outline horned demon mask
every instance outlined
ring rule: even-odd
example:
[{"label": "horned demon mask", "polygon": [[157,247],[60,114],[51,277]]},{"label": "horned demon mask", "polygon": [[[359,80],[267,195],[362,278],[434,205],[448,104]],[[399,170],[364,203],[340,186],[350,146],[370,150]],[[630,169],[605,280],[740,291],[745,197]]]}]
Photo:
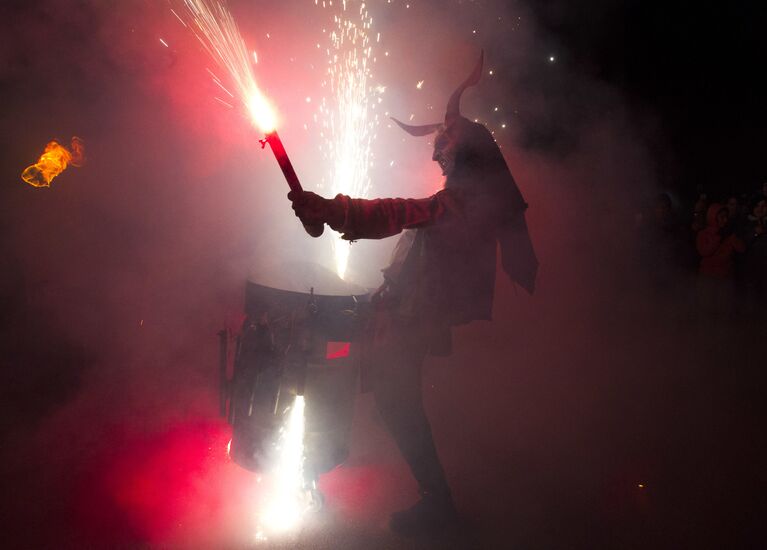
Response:
[{"label": "horned demon mask", "polygon": [[437,132],[433,157],[439,164],[447,177],[445,187],[470,185],[475,189],[480,181],[487,192],[485,196],[498,204],[504,209],[505,219],[497,229],[497,237],[501,252],[501,263],[508,276],[532,294],[534,289],[538,263],[528,232],[524,216],[527,206],[498,146],[491,133],[484,125],[470,121],[460,114],[460,101],[462,93],[468,88],[477,84],[482,74],[484,56],[481,52],[478,62],[470,75],[453,93],[448,102],[444,122],[415,126],[393,119],[400,127],[413,136],[424,136]]},{"label": "horned demon mask", "polygon": [[476,65],[466,80],[458,86],[449,99],[446,110],[444,122],[421,125],[409,125],[392,118],[400,127],[413,136],[424,136],[437,132],[434,144],[434,151],[432,159],[440,165],[444,175],[448,176],[454,172],[457,166],[471,161],[473,157],[482,156],[477,154],[480,149],[489,147],[493,149],[498,149],[491,135],[483,125],[471,121],[461,115],[460,110],[460,102],[463,92],[468,88],[477,84],[482,75],[484,52],[482,52]]}]

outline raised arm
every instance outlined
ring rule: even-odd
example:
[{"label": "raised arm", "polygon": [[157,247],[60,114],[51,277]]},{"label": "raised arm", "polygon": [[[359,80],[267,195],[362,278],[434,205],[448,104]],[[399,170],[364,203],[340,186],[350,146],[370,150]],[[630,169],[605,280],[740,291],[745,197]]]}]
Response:
[{"label": "raised arm", "polygon": [[419,199],[385,198],[381,199],[356,199],[340,194],[333,199],[326,199],[310,192],[304,192],[297,196],[291,193],[288,198],[292,200],[296,215],[305,223],[327,223],[333,229],[342,233],[343,238],[348,240],[385,238],[399,233],[404,229],[422,227],[443,222],[452,218],[458,219],[463,216],[463,202],[457,193],[443,190],[427,198]]}]

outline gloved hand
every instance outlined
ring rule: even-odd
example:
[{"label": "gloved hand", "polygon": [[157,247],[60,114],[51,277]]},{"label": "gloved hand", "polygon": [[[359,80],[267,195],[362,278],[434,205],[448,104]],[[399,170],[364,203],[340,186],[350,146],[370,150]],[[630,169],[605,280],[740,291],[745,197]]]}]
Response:
[{"label": "gloved hand", "polygon": [[336,228],[343,226],[344,221],[344,210],[342,205],[331,199],[327,199],[316,194],[310,191],[295,192],[291,191],[288,195],[288,199],[292,201],[292,207],[296,215],[304,225],[320,225],[327,222],[331,227]]}]

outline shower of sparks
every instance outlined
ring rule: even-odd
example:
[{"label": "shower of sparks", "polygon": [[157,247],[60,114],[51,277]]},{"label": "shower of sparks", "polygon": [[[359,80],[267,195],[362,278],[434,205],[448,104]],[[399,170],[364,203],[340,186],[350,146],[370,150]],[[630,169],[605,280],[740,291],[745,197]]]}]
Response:
[{"label": "shower of sparks", "polygon": [[[209,55],[215,60],[219,67],[229,75],[236,96],[246,108],[252,122],[265,132],[273,131],[276,126],[274,111],[268,100],[258,87],[251,59],[258,60],[254,52],[252,57],[239,31],[238,27],[225,2],[214,0],[182,0],[184,9],[181,15],[173,12],[180,21],[192,31]],[[213,81],[229,93],[214,74]]]},{"label": "shower of sparks", "polygon": [[279,438],[275,445],[276,455],[272,468],[263,478],[265,495],[258,513],[256,539],[260,541],[267,540],[269,536],[282,534],[296,527],[309,507],[309,498],[303,487],[303,466],[305,421],[304,416],[305,403],[303,396],[296,396],[293,404],[287,414],[287,421],[281,429]]},{"label": "shower of sparks", "polygon": [[171,8],[170,10],[173,14],[181,23],[184,27],[187,27],[187,25],[174,9]]},{"label": "shower of sparks", "polygon": [[214,97],[214,100],[218,101],[221,104],[225,107],[226,107],[233,110],[234,106],[218,97]]},{"label": "shower of sparks", "polygon": [[[245,106],[252,121],[264,132],[273,131],[276,127],[275,115],[267,99],[258,87],[253,70],[253,62],[257,63],[257,55],[246,47],[235,21],[223,0],[183,0],[183,15],[173,12],[194,34],[219,67],[228,74],[233,86],[233,93],[228,90],[214,73],[208,69],[211,79],[229,96],[238,100]],[[304,426],[304,397],[297,396],[287,414],[286,424],[281,428],[279,438],[275,445],[275,457],[264,477],[264,492],[258,509],[256,538],[263,541],[268,535],[283,533],[298,526],[308,506],[306,494],[303,490]],[[216,98],[220,103],[232,107],[226,101]]]},{"label": "shower of sparks", "polygon": [[[330,46],[326,49],[328,60],[328,68],[323,86],[329,96],[321,98],[320,109],[323,141],[319,147],[329,166],[328,180],[330,195],[341,193],[359,197],[366,197],[370,189],[370,179],[369,170],[373,163],[372,145],[380,119],[375,111],[375,96],[383,93],[385,87],[372,85],[372,42],[379,42],[379,35],[371,32],[373,21],[364,2],[352,0],[344,0],[334,3],[322,3],[323,8],[336,10],[333,16],[334,28],[329,32]],[[337,237],[333,242],[336,270],[339,277],[344,278],[348,264],[350,248],[348,243]]]}]

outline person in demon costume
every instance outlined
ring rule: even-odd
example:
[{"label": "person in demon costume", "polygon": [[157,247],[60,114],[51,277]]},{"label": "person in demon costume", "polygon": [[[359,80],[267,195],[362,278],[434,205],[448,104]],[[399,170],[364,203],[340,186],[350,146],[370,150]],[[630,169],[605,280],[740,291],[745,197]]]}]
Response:
[{"label": "person in demon costume", "polygon": [[432,159],[439,164],[446,179],[443,189],[426,199],[387,198],[370,200],[353,198],[340,194],[330,200],[308,191],[288,194],[296,214],[305,225],[326,223],[348,240],[381,239],[402,233],[389,266],[383,270],[384,283],[374,295],[375,312],[366,378],[372,387],[377,408],[418,483],[421,499],[411,508],[391,515],[390,528],[400,534],[416,534],[448,526],[458,518],[422,402],[421,368],[426,355],[448,355],[451,350],[451,327],[477,320],[490,320],[495,282],[497,242],[500,246],[502,266],[511,279],[532,294],[538,265],[523,216],[527,206],[491,133],[482,124],[471,122],[460,114],[460,98],[465,89],[476,84],[482,75],[483,54],[470,76],[455,90],[448,103],[444,123],[414,126],[393,120],[412,136],[423,136],[437,132]]}]

